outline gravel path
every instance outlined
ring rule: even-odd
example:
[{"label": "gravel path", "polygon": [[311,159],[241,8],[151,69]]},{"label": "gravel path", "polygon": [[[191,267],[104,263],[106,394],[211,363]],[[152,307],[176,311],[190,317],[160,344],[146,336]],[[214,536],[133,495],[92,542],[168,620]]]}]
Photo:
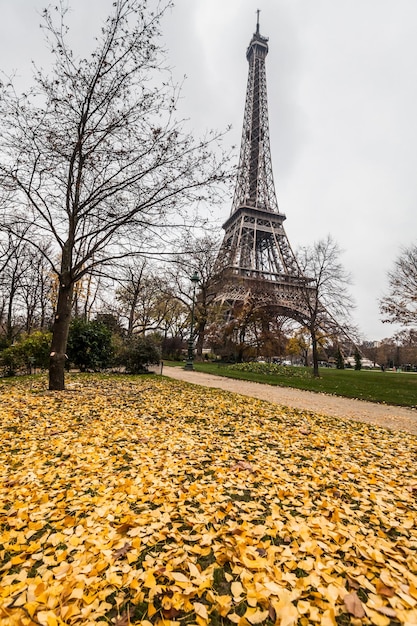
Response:
[{"label": "gravel path", "polygon": [[409,408],[380,404],[284,387],[275,386],[239,380],[192,371],[187,371],[178,367],[166,367],[162,370],[164,376],[208,387],[217,388],[290,407],[336,417],[371,423],[377,425],[394,430],[402,430],[417,435],[417,411]]}]

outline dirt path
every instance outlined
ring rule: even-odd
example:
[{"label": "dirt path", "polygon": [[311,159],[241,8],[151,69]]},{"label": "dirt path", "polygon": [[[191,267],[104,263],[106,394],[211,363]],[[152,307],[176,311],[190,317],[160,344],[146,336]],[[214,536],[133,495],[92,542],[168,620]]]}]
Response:
[{"label": "dirt path", "polygon": [[370,423],[394,430],[402,430],[417,435],[417,411],[412,409],[380,404],[317,393],[291,388],[268,385],[217,376],[194,371],[187,371],[178,367],[166,367],[162,370],[164,376],[208,387],[217,388],[294,408],[332,416]]}]

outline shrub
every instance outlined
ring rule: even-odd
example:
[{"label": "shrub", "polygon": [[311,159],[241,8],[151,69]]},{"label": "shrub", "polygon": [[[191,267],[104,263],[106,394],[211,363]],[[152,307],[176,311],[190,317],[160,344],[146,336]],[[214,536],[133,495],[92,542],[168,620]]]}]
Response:
[{"label": "shrub", "polygon": [[311,378],[311,373],[303,368],[271,363],[251,362],[247,362],[245,363],[241,363],[228,366],[228,369],[265,375],[286,376],[286,377],[290,376],[298,378]]},{"label": "shrub", "polygon": [[67,349],[68,360],[82,371],[92,370],[98,371],[111,365],[113,356],[112,335],[111,331],[106,325],[99,321],[87,321],[80,318],[75,318],[71,323],[70,328]]},{"label": "shrub", "polygon": [[147,372],[149,364],[158,364],[161,357],[161,353],[159,345],[156,342],[154,338],[145,336],[136,336],[126,340],[124,349],[121,360],[126,369],[126,372],[134,374],[143,373]]},{"label": "shrub", "polygon": [[31,334],[23,337],[18,342],[2,351],[0,356],[1,362],[5,370],[6,375],[11,376],[15,374],[20,370],[24,369],[31,371],[32,367],[46,369],[49,364],[49,358],[52,333],[45,331],[36,331]]},{"label": "shrub", "polygon": [[1,353],[1,363],[3,370],[3,375],[8,376],[14,376],[18,370],[22,368],[24,364],[20,349],[20,346],[14,345],[4,349]]}]

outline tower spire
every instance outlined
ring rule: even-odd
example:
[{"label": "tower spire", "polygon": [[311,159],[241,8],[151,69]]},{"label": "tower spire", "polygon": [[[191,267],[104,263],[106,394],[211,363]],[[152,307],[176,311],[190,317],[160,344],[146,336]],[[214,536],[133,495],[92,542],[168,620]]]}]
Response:
[{"label": "tower spire", "polygon": [[258,8],[256,30],[248,46],[246,56],[249,66],[240,154],[237,179],[232,207],[232,213],[242,205],[246,205],[279,213],[273,178],[270,147],[265,59],[268,53],[268,39],[259,33],[259,10]]},{"label": "tower spire", "polygon": [[260,9],[257,9],[256,14],[257,12],[257,19],[256,30],[256,34],[259,35],[259,25],[260,27],[259,22]]}]

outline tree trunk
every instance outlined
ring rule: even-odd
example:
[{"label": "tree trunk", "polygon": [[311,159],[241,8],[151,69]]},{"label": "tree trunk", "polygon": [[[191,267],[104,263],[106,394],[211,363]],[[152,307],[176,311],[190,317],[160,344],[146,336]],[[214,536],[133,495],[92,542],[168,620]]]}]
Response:
[{"label": "tree trunk", "polygon": [[13,339],[13,299],[14,295],[11,291],[9,299],[7,312],[6,331],[6,337],[8,344],[11,344]]},{"label": "tree trunk", "polygon": [[318,378],[319,376],[318,359],[318,352],[317,339],[316,334],[314,330],[311,331],[312,346],[312,350],[313,370],[313,376]]},{"label": "tree trunk", "polygon": [[64,285],[60,284],[59,289],[57,307],[53,325],[50,357],[49,374],[49,390],[65,390],[64,376],[66,357],[66,352],[72,306],[73,282],[68,285]]},{"label": "tree trunk", "polygon": [[7,309],[6,332],[6,337],[8,344],[12,344],[14,332],[13,323],[13,307],[15,298],[17,291],[17,283],[16,272],[14,269],[13,272],[10,283],[9,292],[9,296]]},{"label": "tree trunk", "polygon": [[129,338],[132,337],[135,323],[135,316],[139,295],[139,288],[137,287],[134,292],[132,300],[130,304],[129,311],[128,324],[127,335]]},{"label": "tree trunk", "polygon": [[201,319],[198,325],[197,333],[196,350],[196,360],[201,361],[203,360],[203,350],[205,335],[206,319]]}]

